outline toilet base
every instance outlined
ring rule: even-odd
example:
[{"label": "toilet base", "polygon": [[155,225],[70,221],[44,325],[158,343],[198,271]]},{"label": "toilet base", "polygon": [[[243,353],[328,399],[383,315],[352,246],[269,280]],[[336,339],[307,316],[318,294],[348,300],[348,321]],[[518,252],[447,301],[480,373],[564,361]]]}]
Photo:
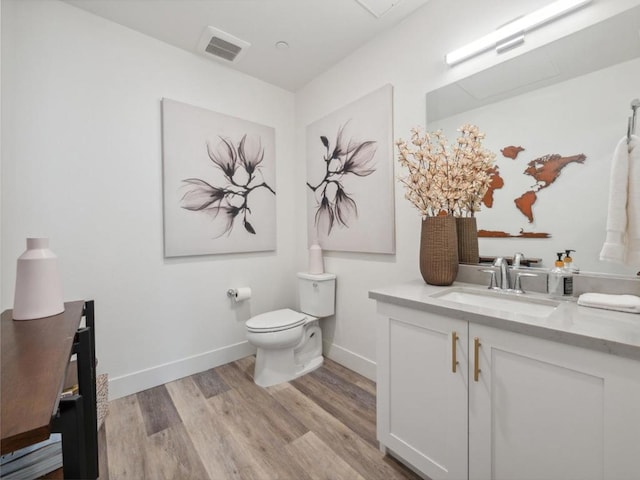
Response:
[{"label": "toilet base", "polygon": [[296,376],[296,378],[305,374],[309,373],[323,365],[324,360],[323,356],[319,356],[310,360],[306,365],[303,365],[301,369]]},{"label": "toilet base", "polygon": [[323,364],[324,359],[321,355],[311,359],[302,365],[296,365],[292,357],[294,352],[290,350],[283,351],[265,350],[258,348],[256,355],[256,360],[254,372],[254,382],[261,387],[267,387],[293,380],[318,368]]},{"label": "toilet base", "polygon": [[290,347],[272,348],[273,342],[258,343],[263,334],[258,334],[249,339],[258,344],[254,374],[254,381],[258,386],[266,387],[289,381],[308,373],[320,367],[323,363],[322,350],[322,333],[317,319],[313,319],[304,325],[302,337],[297,345]]}]

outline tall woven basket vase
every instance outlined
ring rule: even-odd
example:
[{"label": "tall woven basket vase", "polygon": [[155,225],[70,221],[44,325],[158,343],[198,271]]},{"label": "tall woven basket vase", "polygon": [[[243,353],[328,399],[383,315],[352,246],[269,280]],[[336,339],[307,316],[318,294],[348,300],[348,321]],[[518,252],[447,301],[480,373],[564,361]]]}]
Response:
[{"label": "tall woven basket vase", "polygon": [[479,261],[479,251],[478,240],[477,223],[475,217],[457,217],[456,221],[458,252],[458,257],[459,263],[468,264],[477,264]]},{"label": "tall woven basket vase", "polygon": [[457,276],[458,268],[458,250],[455,218],[451,216],[438,216],[423,218],[421,230],[420,253],[420,271],[425,282],[432,285],[444,286],[452,284]]}]

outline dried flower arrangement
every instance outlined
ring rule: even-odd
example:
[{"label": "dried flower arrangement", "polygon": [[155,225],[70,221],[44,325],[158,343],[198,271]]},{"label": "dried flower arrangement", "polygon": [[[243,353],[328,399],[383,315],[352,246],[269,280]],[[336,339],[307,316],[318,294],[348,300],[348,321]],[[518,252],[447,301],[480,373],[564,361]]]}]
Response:
[{"label": "dried flower arrangement", "polygon": [[442,132],[424,133],[417,127],[411,130],[411,144],[401,139],[395,141],[399,151],[398,162],[408,169],[408,175],[399,179],[406,186],[405,198],[411,201],[424,217],[451,215],[458,217],[471,216],[480,209],[481,202],[490,184],[495,154],[481,146],[485,135],[474,125],[466,124],[458,129],[460,135],[451,147]]}]

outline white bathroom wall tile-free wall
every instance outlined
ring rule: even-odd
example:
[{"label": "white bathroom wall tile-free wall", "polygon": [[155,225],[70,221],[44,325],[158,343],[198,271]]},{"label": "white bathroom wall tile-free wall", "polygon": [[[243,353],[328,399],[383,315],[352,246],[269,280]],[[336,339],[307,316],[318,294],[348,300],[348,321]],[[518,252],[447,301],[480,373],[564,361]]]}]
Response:
[{"label": "white bathroom wall tile-free wall", "polygon": [[[251,351],[245,343],[244,322],[250,315],[295,304],[294,238],[289,205],[294,203],[292,164],[294,95],[196,55],[163,43],[59,1],[2,1],[2,308],[12,308],[16,258],[23,252],[25,236],[49,236],[52,250],[58,254],[65,300],[95,299],[98,366],[121,386],[110,390],[121,396],[169,380],[180,372],[186,375]],[[276,153],[277,228],[276,251],[165,259],[163,255],[161,103],[163,96],[275,128]],[[254,296],[245,304],[233,304],[225,294],[229,287],[251,286]]]}]

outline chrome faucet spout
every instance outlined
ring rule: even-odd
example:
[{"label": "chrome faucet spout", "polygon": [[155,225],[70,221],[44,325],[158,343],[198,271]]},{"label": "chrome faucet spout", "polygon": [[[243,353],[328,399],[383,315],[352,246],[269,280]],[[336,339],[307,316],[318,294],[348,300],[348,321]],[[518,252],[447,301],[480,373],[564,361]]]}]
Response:
[{"label": "chrome faucet spout", "polygon": [[520,268],[521,264],[525,259],[525,257],[523,253],[518,252],[514,254],[513,263],[513,268],[515,269]]},{"label": "chrome faucet spout", "polygon": [[502,257],[497,257],[493,264],[494,267],[499,268],[500,275],[499,276],[499,283],[498,285],[501,290],[508,290],[511,288],[511,284],[509,270],[508,262]]}]

